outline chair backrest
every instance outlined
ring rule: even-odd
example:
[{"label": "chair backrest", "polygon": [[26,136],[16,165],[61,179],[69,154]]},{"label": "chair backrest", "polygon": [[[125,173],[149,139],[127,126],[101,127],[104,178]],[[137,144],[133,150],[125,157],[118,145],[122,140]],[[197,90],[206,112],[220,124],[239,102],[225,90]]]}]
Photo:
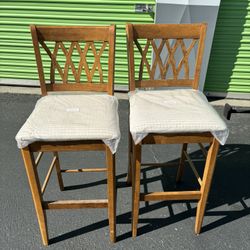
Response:
[{"label": "chair backrest", "polygon": [[115,25],[107,26],[40,26],[30,25],[38,71],[42,95],[46,95],[48,91],[91,91],[108,92],[108,94],[113,95],[114,75],[115,43]]},{"label": "chair backrest", "polygon": [[[169,87],[191,87],[195,89],[198,89],[202,61],[206,32],[206,24],[200,24],[127,24],[126,28],[127,36],[127,44],[129,71],[129,79],[130,91],[136,90],[134,88]],[[193,75],[190,74],[191,68],[193,71]],[[194,60],[192,66],[190,60]],[[139,58],[140,59],[136,61],[135,58]]]}]

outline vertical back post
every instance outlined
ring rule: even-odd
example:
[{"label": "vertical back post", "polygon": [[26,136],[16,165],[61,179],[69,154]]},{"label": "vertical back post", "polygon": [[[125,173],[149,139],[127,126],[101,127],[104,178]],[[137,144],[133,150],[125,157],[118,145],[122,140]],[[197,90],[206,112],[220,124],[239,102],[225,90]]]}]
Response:
[{"label": "vertical back post", "polygon": [[135,89],[135,80],[134,63],[134,47],[133,30],[133,26],[132,24],[128,24],[126,25],[127,41],[127,49],[128,57],[129,79],[129,89],[130,91],[134,91]]},{"label": "vertical back post", "polygon": [[116,33],[116,29],[115,25],[111,25],[109,29],[109,60],[108,65],[109,63],[108,78],[108,93],[109,95],[113,95],[114,93],[114,79],[115,63],[114,65],[115,57],[115,45]]},{"label": "vertical back post", "polygon": [[204,55],[205,42],[207,26],[207,24],[203,23],[201,26],[200,36],[198,49],[197,53],[197,57],[195,66],[195,70],[193,86],[192,87],[197,90],[199,86],[200,75],[202,63],[203,53]]},{"label": "vertical back post", "polygon": [[33,45],[34,49],[38,71],[39,78],[41,90],[43,96],[47,95],[46,85],[45,80],[44,74],[42,61],[40,51],[38,38],[37,34],[37,30],[35,25],[31,25],[30,27],[32,38]]}]

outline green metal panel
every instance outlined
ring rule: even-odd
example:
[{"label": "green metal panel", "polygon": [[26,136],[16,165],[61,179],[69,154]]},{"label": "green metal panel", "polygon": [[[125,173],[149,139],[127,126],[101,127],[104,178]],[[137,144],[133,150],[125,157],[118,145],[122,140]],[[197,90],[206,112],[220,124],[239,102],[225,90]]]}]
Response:
[{"label": "green metal panel", "polygon": [[205,87],[205,91],[212,92],[221,92],[250,93],[250,11],[250,0],[222,0],[219,12],[212,50],[209,63]]},{"label": "green metal panel", "polygon": [[135,3],[146,4],[155,4],[155,0],[143,0],[141,1],[129,0],[48,0],[14,0],[10,1],[0,1],[0,78],[21,79],[37,80],[38,78],[31,38],[29,28],[29,24],[46,25],[102,25],[117,24],[115,78],[115,84],[128,85],[127,60],[125,29],[126,22],[137,23],[154,23],[154,18],[152,13],[135,13]]}]

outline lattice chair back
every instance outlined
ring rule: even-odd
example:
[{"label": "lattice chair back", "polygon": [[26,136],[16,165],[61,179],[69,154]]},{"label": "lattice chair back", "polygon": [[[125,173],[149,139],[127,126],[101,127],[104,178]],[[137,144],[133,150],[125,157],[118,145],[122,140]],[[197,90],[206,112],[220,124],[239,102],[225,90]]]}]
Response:
[{"label": "lattice chair back", "polygon": [[113,95],[114,71],[115,41],[115,25],[107,26],[39,26],[31,25],[31,32],[35,53],[42,95],[46,95],[48,91],[90,91],[109,92],[107,93]]},{"label": "lattice chair back", "polygon": [[127,24],[126,30],[127,32],[128,59],[129,65],[129,78],[130,90],[134,90],[135,88],[168,87],[191,87],[194,89],[198,89],[200,73],[206,33],[207,24],[159,24],[139,25]]}]

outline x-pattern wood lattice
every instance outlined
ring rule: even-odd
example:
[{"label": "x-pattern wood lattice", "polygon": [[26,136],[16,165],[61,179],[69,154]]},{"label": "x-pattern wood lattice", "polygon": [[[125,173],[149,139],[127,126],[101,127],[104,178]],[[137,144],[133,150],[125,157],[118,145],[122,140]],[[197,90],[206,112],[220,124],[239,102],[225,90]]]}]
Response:
[{"label": "x-pattern wood lattice", "polygon": [[[184,39],[176,39],[171,47],[169,39],[160,39],[160,43],[158,47],[153,39],[147,39],[145,47],[142,50],[142,47],[138,40],[135,40],[135,44],[139,51],[141,55],[141,59],[139,71],[139,81],[141,81],[143,77],[144,66],[146,66],[146,70],[149,76],[150,80],[154,79],[156,71],[158,65],[160,73],[160,76],[162,80],[166,79],[168,70],[171,67],[174,81],[178,79],[183,66],[184,66],[184,70],[185,74],[184,79],[190,79],[189,61],[189,57],[190,53],[197,43],[198,39],[192,39],[191,44],[187,48],[185,44]],[[154,57],[151,66],[146,57],[151,45],[154,53]],[[175,54],[180,46],[183,55],[178,64],[178,66],[175,58]],[[168,57],[166,61],[162,62],[161,54],[165,46],[168,53]]]},{"label": "x-pattern wood lattice", "polygon": [[[97,70],[98,72],[100,81],[98,83],[104,83],[103,75],[103,71],[101,63],[101,58],[104,51],[107,45],[107,42],[102,42],[101,49],[97,50],[94,42],[90,41],[86,42],[83,50],[78,42],[71,42],[70,47],[69,45],[68,51],[63,42],[59,41],[56,42],[52,53],[51,51],[44,41],[40,41],[41,46],[42,46],[50,58],[51,59],[50,76],[50,81],[52,84],[55,83],[55,69],[57,70],[61,78],[63,83],[68,83],[69,69],[71,67],[72,74],[75,80],[75,83],[80,83],[83,70],[86,76],[88,83],[93,83],[93,79]],[[58,50],[61,49],[66,59],[65,64],[63,70],[57,60]],[[77,68],[72,59],[72,55],[75,50],[77,51],[80,57],[79,63]],[[90,66],[87,60],[87,54],[91,50],[94,57],[94,62],[92,66]]]}]

